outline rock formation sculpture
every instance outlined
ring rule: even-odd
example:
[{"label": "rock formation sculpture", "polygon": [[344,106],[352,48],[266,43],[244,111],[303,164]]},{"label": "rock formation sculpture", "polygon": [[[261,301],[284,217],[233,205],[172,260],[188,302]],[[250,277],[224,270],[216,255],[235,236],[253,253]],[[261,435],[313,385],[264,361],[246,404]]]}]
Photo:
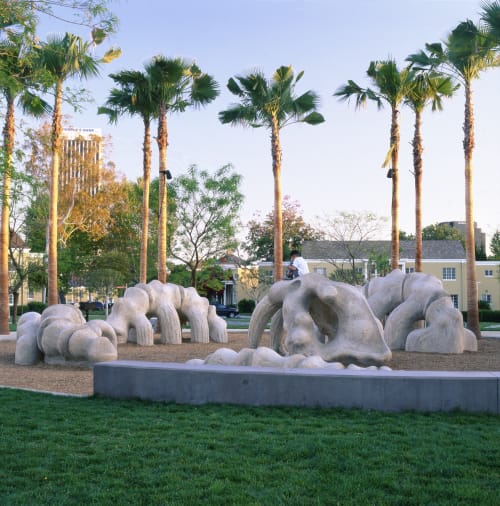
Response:
[{"label": "rock formation sculpture", "polygon": [[24,314],[19,320],[17,330],[17,336],[15,356],[15,363],[19,365],[31,365],[43,360],[48,363],[70,363],[79,362],[92,363],[117,359],[117,339],[113,328],[103,320],[93,320],[87,323],[78,309],[70,305],[59,304],[51,306],[44,310],[42,314],[31,312]]},{"label": "rock formation sculpture", "polygon": [[307,356],[317,355],[325,361],[357,361],[361,363],[382,363],[390,359],[392,354],[384,340],[382,325],[373,313],[366,299],[358,289],[345,283],[331,281],[322,276],[313,273],[288,281],[281,281],[274,284],[266,295],[258,304],[251,318],[249,329],[249,339],[250,347],[255,348],[259,345],[261,337],[270,318],[272,317],[271,332],[272,348],[276,351],[281,350],[290,355],[300,354]]},{"label": "rock formation sculpture", "polygon": [[187,288],[169,283],[164,284],[156,279],[147,284],[140,283],[126,290],[124,296],[115,302],[107,321],[114,329],[119,343],[129,342],[135,342],[139,345],[150,346],[154,344],[154,332],[148,317],[157,316],[161,337],[160,343],[177,344],[182,344],[182,332],[181,321],[188,321],[191,328],[191,342],[208,343],[210,339],[215,342],[226,343],[228,339],[225,320],[217,316],[214,307],[210,306],[207,299],[199,296],[195,289],[191,287]]},{"label": "rock formation sculpture", "polygon": [[[220,348],[203,359],[192,359],[186,362],[186,364],[193,365],[215,365],[238,366],[267,367],[294,369],[316,369],[323,368],[339,370],[340,369],[354,369],[356,370],[367,369],[371,370],[380,368],[373,366],[365,368],[353,364],[346,366],[339,362],[327,362],[317,355],[311,356],[307,356],[300,354],[296,354],[288,356],[282,356],[275,351],[267,347],[258,347],[257,349],[245,348],[238,352],[228,348]],[[381,366],[380,370],[391,370],[388,366]]]},{"label": "rock formation sculpture", "polygon": [[[399,270],[394,270],[385,277],[375,278],[363,287],[363,291],[373,312],[381,320],[385,320],[384,335],[386,342],[391,349],[404,349],[408,351],[439,353],[461,353],[465,351],[477,351],[477,340],[472,332],[464,328],[462,316],[458,310],[454,308],[450,295],[444,290],[440,280],[434,276],[422,273],[413,273],[405,274]],[[416,328],[415,323],[425,319],[425,327]]]}]

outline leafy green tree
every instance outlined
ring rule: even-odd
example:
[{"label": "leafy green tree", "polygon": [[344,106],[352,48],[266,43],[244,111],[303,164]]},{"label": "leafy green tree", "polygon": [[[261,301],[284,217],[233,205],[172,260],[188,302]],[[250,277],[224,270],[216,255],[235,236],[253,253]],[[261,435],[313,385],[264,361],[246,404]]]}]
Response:
[{"label": "leafy green tree", "polygon": [[230,92],[238,98],[240,102],[219,113],[219,119],[223,124],[227,124],[257,127],[265,127],[271,130],[271,148],[274,189],[274,229],[273,242],[274,264],[274,280],[279,281],[283,276],[283,238],[282,191],[281,185],[282,153],[280,139],[281,129],[288,125],[299,122],[314,125],[324,122],[323,116],[317,112],[318,96],[312,91],[308,91],[299,96],[295,96],[295,86],[304,74],[303,70],[295,77],[292,66],[280,66],[269,80],[259,71],[229,79],[227,86]]},{"label": "leafy green tree", "polygon": [[151,81],[145,73],[138,71],[130,71],[126,70],[115,74],[109,74],[117,86],[111,90],[105,106],[98,109],[98,113],[107,115],[112,123],[116,123],[120,115],[127,114],[134,116],[140,116],[143,122],[144,129],[143,140],[143,200],[141,212],[142,220],[142,236],[140,246],[140,270],[139,281],[144,284],[147,280],[149,231],[151,166],[151,123],[156,112],[156,106],[151,93]]},{"label": "leafy green tree", "polygon": [[67,32],[64,36],[51,36],[37,47],[39,68],[44,70],[54,93],[55,98],[52,119],[52,157],[50,177],[50,197],[48,239],[48,305],[58,304],[57,246],[59,180],[60,156],[61,147],[63,88],[64,82],[71,77],[78,77],[82,79],[98,75],[100,64],[109,62],[120,55],[120,50],[110,49],[101,60],[93,56],[93,41],[84,42],[80,37]]},{"label": "leafy green tree", "polygon": [[21,106],[24,112],[36,116],[43,114],[50,109],[47,104],[32,92],[33,80],[35,76],[29,55],[23,37],[11,33],[6,39],[0,41],[0,92],[4,98],[6,103],[5,121],[3,131],[3,144],[0,158],[1,164],[0,170],[2,183],[1,187],[0,248],[0,334],[8,334],[9,330],[8,322],[9,298],[9,256],[11,183],[14,176],[15,113],[16,100]]},{"label": "leafy green tree", "polygon": [[395,60],[391,59],[383,61],[371,61],[367,73],[375,88],[363,88],[350,79],[345,85],[338,88],[334,94],[341,100],[349,100],[355,97],[356,109],[363,108],[369,99],[374,101],[380,109],[384,102],[391,107],[390,147],[385,161],[383,165],[384,167],[390,163],[390,168],[388,174],[392,181],[391,214],[392,218],[391,237],[391,267],[396,270],[399,266],[399,172],[398,168],[400,140],[399,109],[410,89],[416,74],[408,68],[398,69]]},{"label": "leafy green tree", "polygon": [[468,327],[479,339],[481,335],[479,323],[477,281],[476,277],[473,199],[473,151],[475,143],[473,103],[472,98],[472,84],[484,70],[500,65],[500,59],[496,50],[498,43],[483,27],[469,20],[458,24],[443,43],[426,44],[426,50],[412,55],[407,59],[415,68],[432,69],[439,69],[454,76],[462,85],[465,91],[464,136],[463,142],[465,166],[465,210],[466,232],[465,236],[467,285],[467,321]]},{"label": "leafy green tree", "polygon": [[464,241],[464,237],[461,231],[456,228],[449,226],[450,225],[436,223],[436,224],[429,225],[423,228],[422,232],[422,236],[423,240],[459,240],[463,245]]},{"label": "leafy green tree", "polygon": [[197,287],[197,280],[196,273],[208,260],[224,255],[227,251],[235,248],[237,244],[235,237],[239,222],[239,215],[244,196],[240,191],[241,176],[235,173],[230,165],[226,165],[211,174],[194,166],[190,167],[186,173],[176,178],[171,185],[172,192],[176,207],[175,214],[176,231],[170,242],[170,251],[171,257],[185,264],[191,273],[191,280],[192,286]]},{"label": "leafy green tree", "polygon": [[[320,230],[305,222],[300,204],[296,201],[292,201],[289,196],[285,196],[282,203],[283,243],[283,260],[290,258],[290,252],[295,249],[300,250],[303,241],[312,240],[319,240],[323,238],[323,234]],[[244,248],[251,260],[261,260],[272,261],[274,257],[274,214],[271,210],[263,219],[259,213],[256,213],[253,218],[247,225],[248,232]]]},{"label": "leafy green tree", "polygon": [[214,301],[223,294],[225,285],[224,282],[232,279],[232,272],[228,270],[224,270],[221,266],[217,264],[215,259],[209,259],[197,273],[197,279],[196,284],[198,293],[203,296],[209,299],[209,301]]},{"label": "leafy green tree", "polygon": [[167,147],[168,143],[167,114],[175,112],[183,112],[189,107],[197,107],[208,104],[216,98],[219,92],[217,84],[213,77],[205,73],[195,64],[179,58],[167,58],[159,54],[146,64],[146,72],[151,83],[152,95],[156,105],[156,115],[158,119],[158,126],[157,141],[159,153],[159,215],[158,238],[158,279],[164,283],[167,279],[167,214],[168,210],[167,181]]},{"label": "leafy green tree", "polygon": [[458,87],[454,85],[451,77],[432,71],[429,72],[421,71],[415,77],[405,98],[405,102],[413,111],[415,115],[414,135],[412,143],[413,149],[413,170],[415,190],[415,270],[422,273],[422,259],[423,255],[422,232],[422,191],[423,161],[422,157],[423,149],[423,142],[421,129],[422,123],[422,113],[427,106],[431,105],[432,111],[442,110],[442,99],[445,97],[451,97]]},{"label": "leafy green tree", "polygon": [[500,232],[498,229],[493,235],[490,244],[490,250],[494,260],[500,260]]}]

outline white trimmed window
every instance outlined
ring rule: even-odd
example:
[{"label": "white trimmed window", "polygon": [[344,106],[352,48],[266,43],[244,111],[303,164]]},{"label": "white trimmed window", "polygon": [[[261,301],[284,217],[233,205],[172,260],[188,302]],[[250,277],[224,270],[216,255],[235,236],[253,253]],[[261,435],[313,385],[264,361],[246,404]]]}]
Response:
[{"label": "white trimmed window", "polygon": [[405,270],[406,274],[412,273],[416,272],[414,270],[414,267],[406,267]]},{"label": "white trimmed window", "polygon": [[320,267],[318,268],[314,268],[314,273],[321,275],[325,277],[326,277],[327,273],[326,272],[326,268]]},{"label": "white trimmed window", "polygon": [[459,306],[458,303],[458,294],[451,294],[450,296],[452,300],[453,304],[453,305],[457,310]]},{"label": "white trimmed window", "polygon": [[485,294],[487,293],[483,294],[482,293],[481,300],[490,304],[491,304],[492,300],[492,298],[491,294]]},{"label": "white trimmed window", "polygon": [[493,277],[493,270],[489,269],[485,270],[484,273],[485,277]]},{"label": "white trimmed window", "polygon": [[456,280],[456,269],[453,267],[444,267],[442,271],[442,279],[445,280]]}]

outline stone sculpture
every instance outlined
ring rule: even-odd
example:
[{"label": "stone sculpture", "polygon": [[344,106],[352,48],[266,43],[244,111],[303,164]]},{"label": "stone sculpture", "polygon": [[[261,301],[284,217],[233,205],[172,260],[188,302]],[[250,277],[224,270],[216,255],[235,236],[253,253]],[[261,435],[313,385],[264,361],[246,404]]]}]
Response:
[{"label": "stone sculpture", "polygon": [[[282,356],[272,349],[265,347],[258,347],[257,349],[245,348],[238,352],[228,348],[220,348],[208,356],[204,359],[192,359],[186,362],[186,364],[193,365],[214,365],[237,366],[268,367],[292,369],[316,369],[325,368],[338,370],[341,369],[362,370],[366,369],[371,370],[380,368],[372,365],[366,368],[360,367],[354,364],[346,366],[339,362],[326,362],[319,355],[307,356],[300,354],[296,354],[288,356]],[[381,366],[380,370],[391,370],[388,366]]]},{"label": "stone sculpture", "polygon": [[117,339],[114,330],[107,322],[100,320],[94,320],[87,323],[78,309],[70,305],[59,304],[51,306],[44,310],[42,314],[31,312],[24,314],[18,321],[15,357],[15,363],[19,365],[32,365],[43,359],[47,363],[92,363],[117,359]]},{"label": "stone sculpture", "polygon": [[373,313],[361,291],[350,285],[331,281],[322,276],[312,273],[289,281],[279,281],[272,286],[267,294],[258,304],[251,318],[249,329],[249,342],[251,348],[257,348],[268,321],[272,316],[271,333],[272,349],[291,355],[299,354],[306,356],[317,355],[326,362],[351,360],[363,363],[381,364],[390,359],[392,354],[384,340],[382,325]]},{"label": "stone sculpture", "polygon": [[114,303],[111,313],[107,319],[107,323],[113,327],[117,335],[118,343],[133,342],[143,346],[150,346],[154,344],[154,333],[149,317],[157,317],[161,335],[160,342],[166,344],[182,344],[182,332],[181,321],[188,321],[191,328],[191,342],[206,343],[210,340],[220,343],[227,343],[228,339],[225,320],[217,316],[214,307],[209,305],[208,299],[199,296],[195,289],[191,287],[187,288],[169,283],[164,284],[156,279],[147,284],[140,283],[126,290],[124,296]]},{"label": "stone sculpture", "polygon": [[[465,351],[477,351],[477,340],[472,332],[464,328],[461,313],[455,308],[449,295],[443,288],[441,281],[434,276],[422,273],[413,273],[405,274],[399,270],[394,270],[385,277],[375,278],[363,287],[363,291],[373,312],[381,320],[385,320],[384,334],[386,342],[391,349],[404,349],[408,351],[439,353],[461,353]],[[425,327],[416,328],[416,323],[425,319]]]}]

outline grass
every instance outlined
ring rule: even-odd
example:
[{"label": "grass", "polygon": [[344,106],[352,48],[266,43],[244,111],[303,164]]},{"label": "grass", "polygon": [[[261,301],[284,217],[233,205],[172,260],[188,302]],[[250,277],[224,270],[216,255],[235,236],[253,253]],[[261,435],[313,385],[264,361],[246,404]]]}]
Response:
[{"label": "grass", "polygon": [[117,401],[100,398],[72,398],[0,388],[1,465],[0,504],[17,505],[137,504],[152,505],[232,505],[407,504],[497,504],[500,485],[500,418],[494,415],[453,413],[429,414],[408,413],[392,414],[354,410],[279,408],[257,408],[209,405],[200,407],[132,401]]}]

